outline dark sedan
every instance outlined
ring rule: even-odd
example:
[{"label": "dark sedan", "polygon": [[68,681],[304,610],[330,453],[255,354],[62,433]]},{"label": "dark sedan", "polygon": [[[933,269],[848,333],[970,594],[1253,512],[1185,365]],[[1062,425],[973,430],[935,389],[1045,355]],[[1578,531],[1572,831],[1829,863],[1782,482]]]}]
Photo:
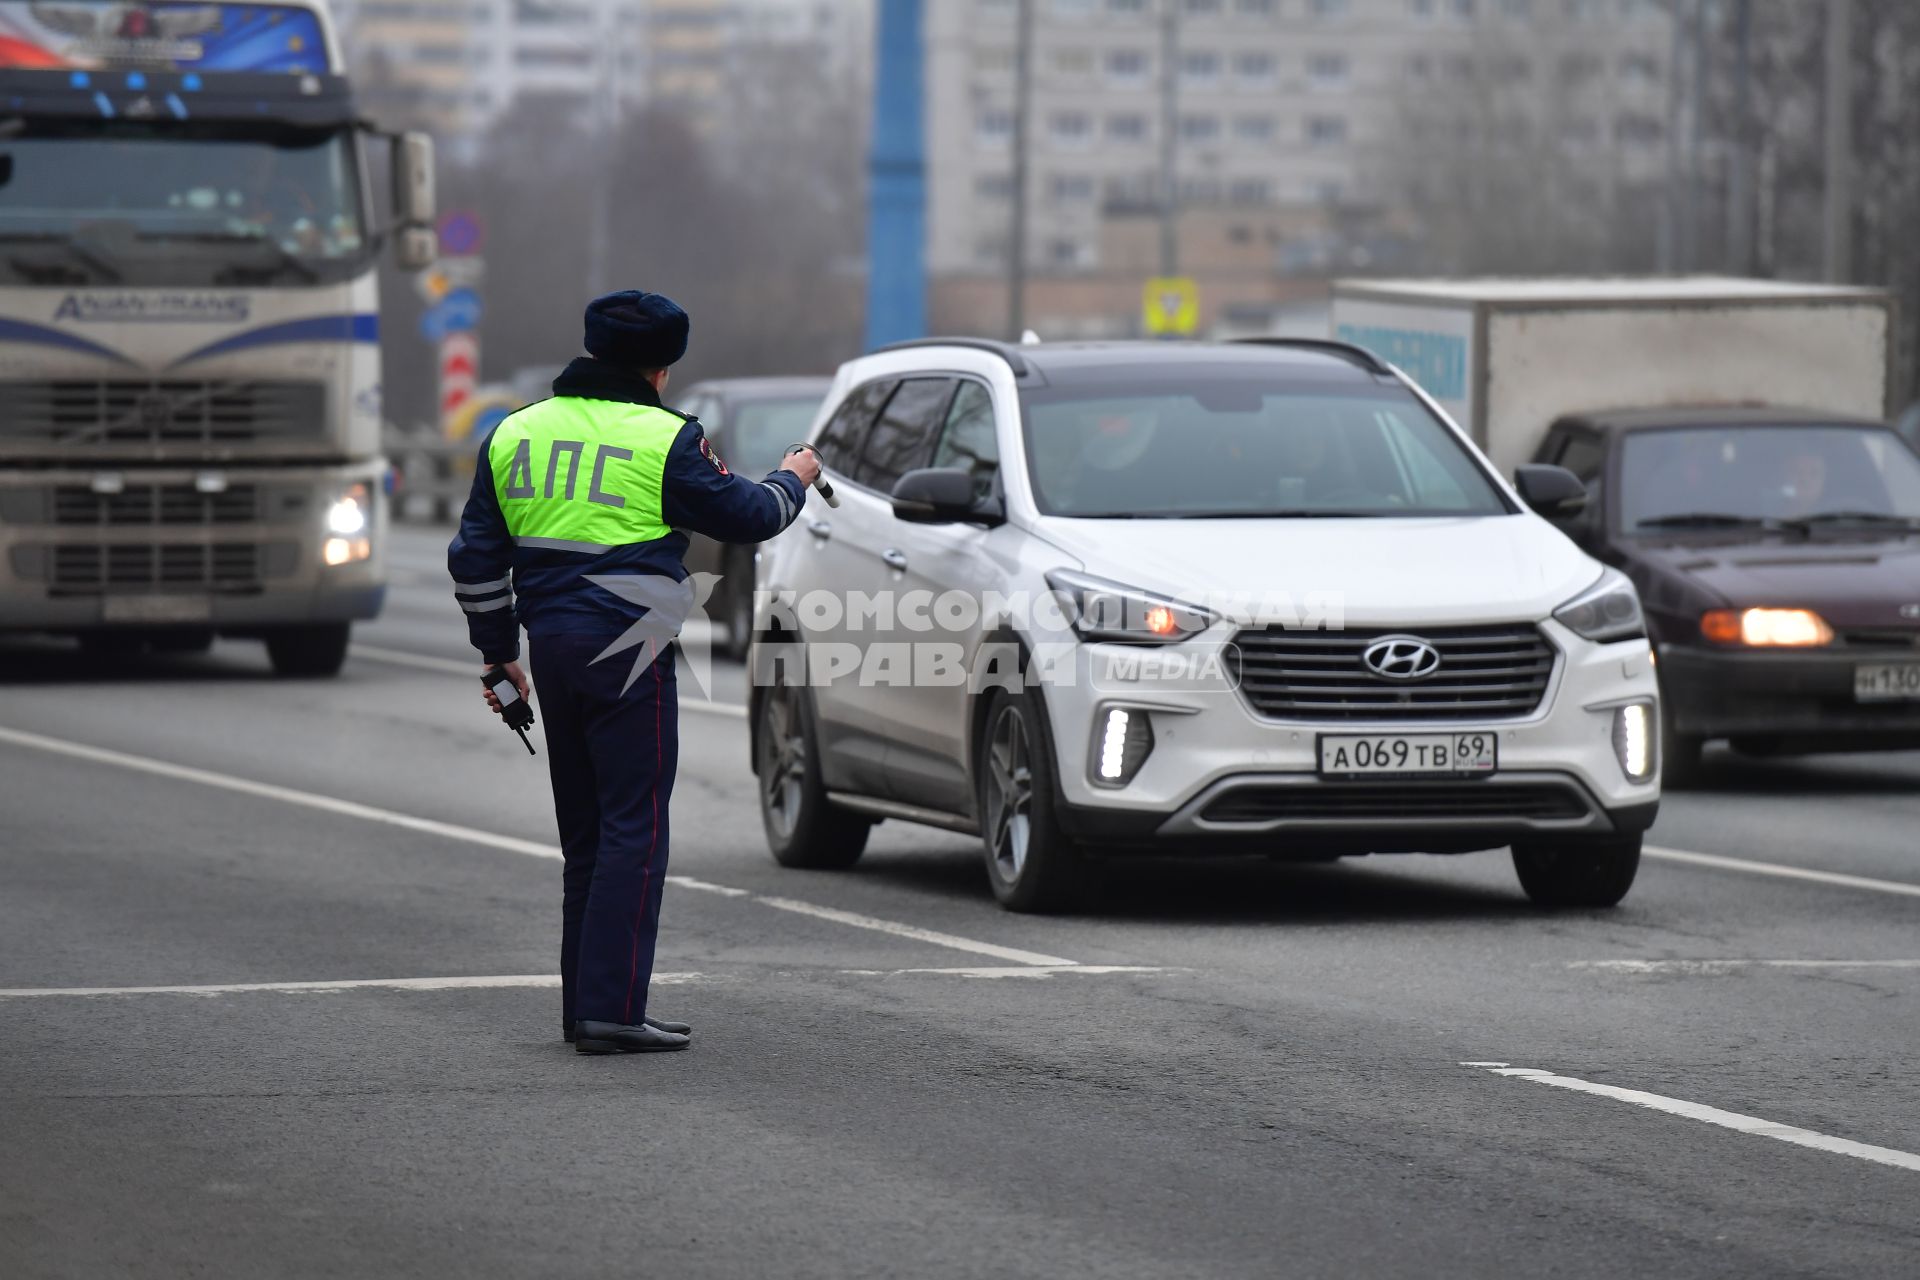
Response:
[{"label": "dark sedan", "polygon": [[1587,484],[1589,499],[1583,511],[1549,517],[1593,555],[1626,571],[1640,591],[1656,653],[1664,704],[1663,755],[1668,784],[1683,784],[1697,771],[1703,743],[1721,738],[1746,755],[1920,747],[1920,455],[1886,423],[1793,410],[1726,408],[1592,413],[1561,419],[1548,432],[1535,461],[1563,466]]},{"label": "dark sedan", "polygon": [[[734,471],[755,478],[778,467],[787,444],[804,441],[832,381],[825,377],[762,377],[704,381],[670,397],[676,408],[699,419],[717,455]],[[709,615],[726,627],[725,640],[716,639],[716,648],[735,657],[743,655],[751,628],[755,546],[724,546],[698,534],[689,534],[691,546],[685,562],[690,571],[720,574],[721,579],[706,607]]]}]

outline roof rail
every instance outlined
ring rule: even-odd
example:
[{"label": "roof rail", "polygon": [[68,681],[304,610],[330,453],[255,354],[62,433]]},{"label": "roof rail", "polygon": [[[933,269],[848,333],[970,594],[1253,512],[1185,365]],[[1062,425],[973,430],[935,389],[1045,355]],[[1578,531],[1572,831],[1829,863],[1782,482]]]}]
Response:
[{"label": "roof rail", "polygon": [[1348,342],[1326,339],[1270,336],[1255,336],[1230,339],[1233,343],[1271,346],[1318,352],[1340,358],[1373,374],[1385,376],[1392,373],[1391,367],[1370,349]]},{"label": "roof rail", "polygon": [[929,347],[959,347],[985,351],[998,356],[1005,360],[1015,378],[1026,376],[1030,367],[1015,345],[993,339],[974,337],[930,337],[893,342],[876,348],[873,354]]}]

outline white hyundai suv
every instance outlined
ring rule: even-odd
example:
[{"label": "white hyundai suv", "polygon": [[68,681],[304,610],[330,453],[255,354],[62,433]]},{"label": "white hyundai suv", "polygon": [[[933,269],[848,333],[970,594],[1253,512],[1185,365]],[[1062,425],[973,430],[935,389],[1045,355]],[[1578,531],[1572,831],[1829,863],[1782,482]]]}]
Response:
[{"label": "white hyundai suv", "polygon": [[980,835],[995,896],[1016,911],[1066,905],[1090,861],[1131,851],[1240,851],[1307,860],[1383,852],[1457,853],[1510,846],[1523,890],[1546,906],[1613,906],[1629,890],[1659,798],[1657,687],[1637,594],[1624,576],[1590,558],[1539,515],[1585,501],[1579,481],[1556,467],[1521,468],[1511,489],[1443,412],[1402,374],[1363,349],[1330,342],[1008,344],[953,338],[898,344],[842,366],[812,432],[841,504],[810,510],[761,552],[753,656],[752,755],[771,852],[788,867],[848,867],[862,854],[872,824],[890,817]]}]

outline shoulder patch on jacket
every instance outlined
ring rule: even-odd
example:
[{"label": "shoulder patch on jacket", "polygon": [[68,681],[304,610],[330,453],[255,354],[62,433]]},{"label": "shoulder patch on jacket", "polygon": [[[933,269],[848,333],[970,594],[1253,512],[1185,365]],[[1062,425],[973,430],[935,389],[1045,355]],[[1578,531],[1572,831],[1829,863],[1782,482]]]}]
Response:
[{"label": "shoulder patch on jacket", "polygon": [[730,474],[726,465],[713,449],[709,440],[702,434],[699,439],[698,447],[701,454],[723,477]]}]

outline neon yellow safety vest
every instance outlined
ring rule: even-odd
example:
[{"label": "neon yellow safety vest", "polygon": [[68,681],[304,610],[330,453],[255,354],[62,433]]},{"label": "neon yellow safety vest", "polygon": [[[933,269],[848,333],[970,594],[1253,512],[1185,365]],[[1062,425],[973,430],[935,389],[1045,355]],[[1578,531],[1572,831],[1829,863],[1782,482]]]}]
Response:
[{"label": "neon yellow safety vest", "polygon": [[517,546],[591,552],[658,540],[672,532],[662,515],[663,477],[668,454],[687,419],[665,409],[632,403],[558,395],[519,410],[500,423],[489,446],[488,459],[502,513]]}]

